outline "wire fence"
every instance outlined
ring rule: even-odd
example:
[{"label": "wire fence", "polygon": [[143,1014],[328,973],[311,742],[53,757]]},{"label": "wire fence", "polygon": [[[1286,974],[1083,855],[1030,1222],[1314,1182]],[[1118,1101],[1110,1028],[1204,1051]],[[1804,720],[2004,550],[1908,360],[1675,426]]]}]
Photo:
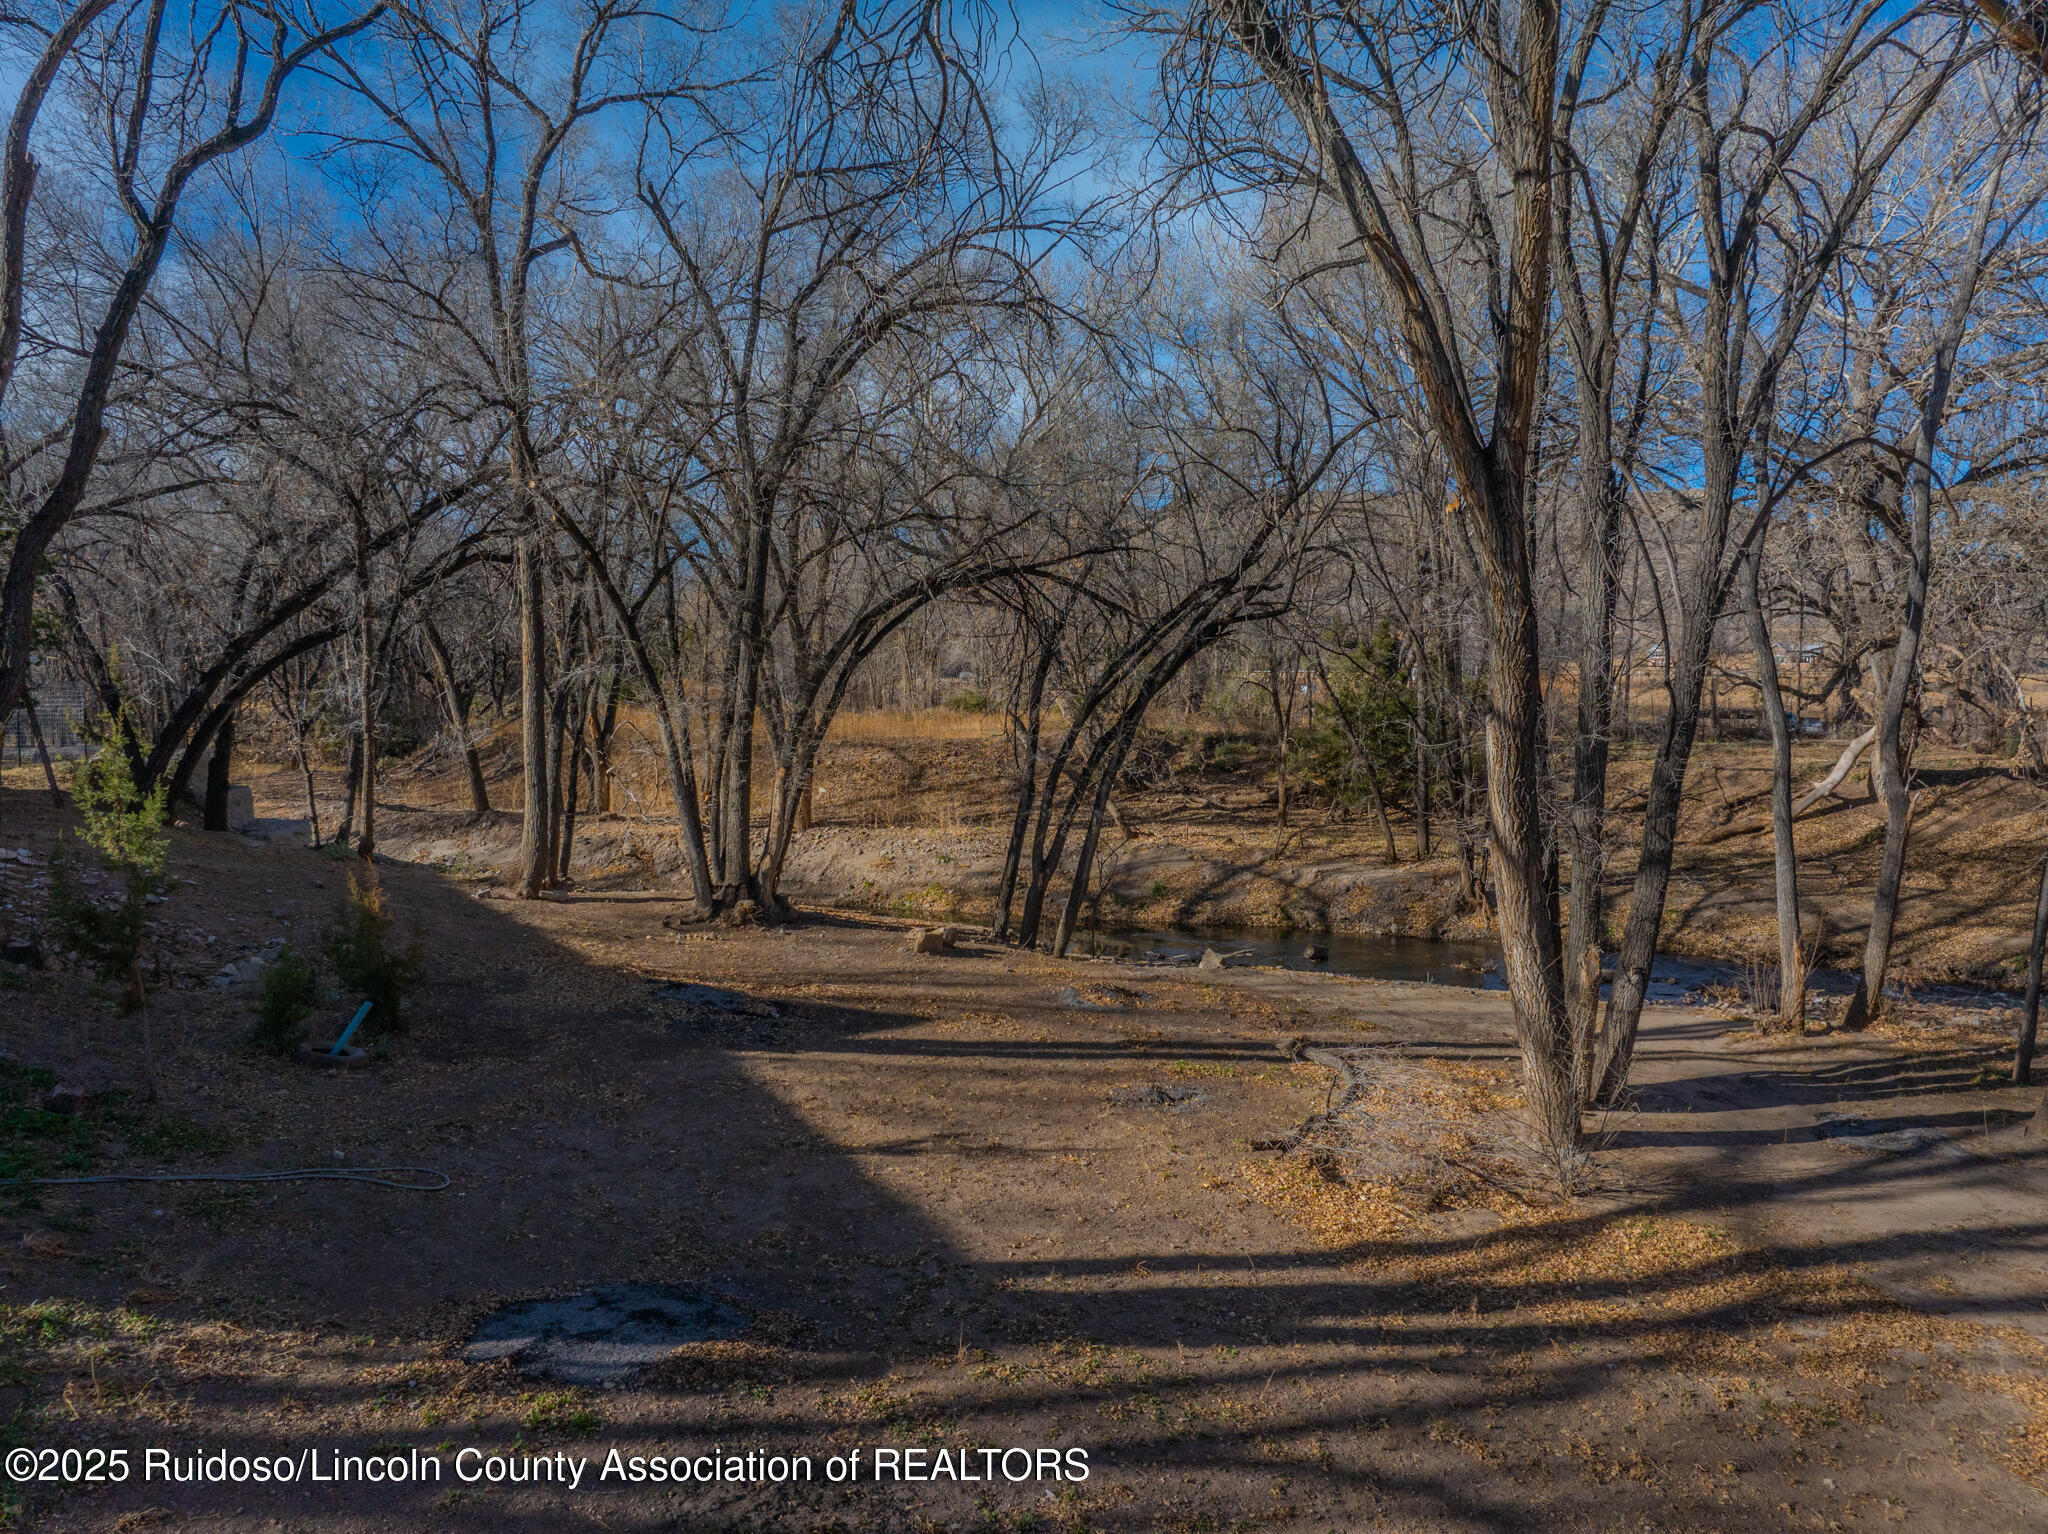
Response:
[{"label": "wire fence", "polygon": [[[84,684],[72,682],[44,682],[33,688],[34,725],[39,725],[46,746],[52,758],[77,757],[87,754],[88,744],[80,732],[98,708],[98,701]],[[6,721],[4,735],[0,735],[0,762],[16,767],[36,761],[35,735],[28,708],[19,708]]]}]

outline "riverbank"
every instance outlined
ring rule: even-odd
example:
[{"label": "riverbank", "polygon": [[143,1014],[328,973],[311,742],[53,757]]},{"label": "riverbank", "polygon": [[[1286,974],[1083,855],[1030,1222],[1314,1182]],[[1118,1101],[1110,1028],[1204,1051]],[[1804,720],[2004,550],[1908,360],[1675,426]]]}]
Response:
[{"label": "riverbank", "polygon": [[[1117,797],[1085,915],[1096,929],[1213,928],[1454,940],[1486,939],[1485,913],[1459,908],[1457,863],[1442,850],[1450,827],[1435,825],[1431,857],[1418,857],[1416,826],[1397,815],[1393,862],[1378,825],[1299,801],[1281,827],[1268,770],[1254,755],[1187,749],[1188,766]],[[986,924],[992,912],[1009,820],[1007,745],[987,717],[932,714],[849,720],[826,746],[817,777],[814,827],[794,840],[784,890],[797,901],[894,916]],[[2048,846],[2048,791],[2027,782],[2010,761],[1924,745],[1916,761],[1914,834],[1895,940],[1895,976],[1907,986],[2020,984],[2041,854]],[[1766,754],[1758,742],[1705,741],[1696,750],[1661,944],[1664,953],[1749,965],[1776,960]],[[390,854],[460,874],[505,878],[517,862],[518,816],[464,810],[464,780],[451,763],[414,762],[388,773],[380,800],[380,844]],[[1852,968],[1860,959],[1884,824],[1857,777],[1849,800],[1827,800],[1799,820],[1804,919],[1820,965]],[[613,814],[579,816],[574,878],[589,888],[665,885],[681,868],[660,779],[644,750],[621,753]],[[1650,765],[1648,746],[1625,742],[1616,749],[1609,817],[1624,838],[1637,825]],[[250,765],[261,814],[284,821],[305,816],[303,783],[295,769]],[[511,742],[494,740],[484,752],[496,805],[518,803]],[[1634,847],[1622,841],[1610,873],[1610,919],[1619,924],[1633,870]],[[1795,761],[1800,782],[1822,777],[1838,748],[1825,742],[1800,744]],[[338,823],[340,774],[330,766],[316,774],[324,826]]]}]

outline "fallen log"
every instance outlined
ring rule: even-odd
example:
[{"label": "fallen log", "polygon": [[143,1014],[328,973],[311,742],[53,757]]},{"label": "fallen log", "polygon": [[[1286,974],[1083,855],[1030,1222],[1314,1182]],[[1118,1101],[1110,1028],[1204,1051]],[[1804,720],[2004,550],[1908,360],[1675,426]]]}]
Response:
[{"label": "fallen log", "polygon": [[1876,739],[1877,729],[1874,725],[1849,743],[1825,779],[1812,787],[1793,807],[1792,813],[1795,818],[1824,798],[1832,796],[1854,768],[1861,755]]}]

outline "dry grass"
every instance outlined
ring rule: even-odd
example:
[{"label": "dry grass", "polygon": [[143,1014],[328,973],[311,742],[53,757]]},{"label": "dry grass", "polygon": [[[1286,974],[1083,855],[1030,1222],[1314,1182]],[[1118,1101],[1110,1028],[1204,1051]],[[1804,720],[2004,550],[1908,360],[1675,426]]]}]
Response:
[{"label": "dry grass", "polygon": [[[1386,1050],[1364,1048],[1313,1057],[1342,1059],[1348,1077],[1336,1087],[1346,1095],[1311,1125],[1285,1163],[1244,1168],[1252,1183],[1334,1244],[1387,1238],[1433,1211],[1483,1207],[1502,1212],[1529,1205],[1540,1178],[1518,1112],[1522,1101],[1505,1068],[1474,1062],[1402,1058]],[[1305,1178],[1345,1190],[1348,1197],[1331,1200],[1305,1197]]]},{"label": "dry grass", "polygon": [[845,743],[886,744],[909,738],[923,740],[980,740],[997,738],[1004,733],[1005,721],[1000,713],[944,708],[912,710],[887,709],[843,712],[835,717],[827,737],[829,741]]},{"label": "dry grass", "polygon": [[[2048,1489],[2048,1348],[2025,1331],[1918,1311],[1816,1249],[1750,1246],[1708,1222],[1640,1213],[1597,1215],[1494,1199],[1501,1227],[1473,1239],[1445,1240],[1423,1221],[1414,1190],[1383,1182],[1346,1180],[1311,1158],[1292,1157],[1243,1168],[1249,1195],[1302,1227],[1320,1246],[1346,1252],[1364,1265],[1401,1272],[1433,1312],[1466,1312],[1479,1324],[1537,1330],[1557,1343],[1594,1347],[1624,1337],[1640,1368],[1684,1374],[1733,1401],[1746,1395],[1768,1418],[1802,1440],[1848,1422],[1880,1421],[1877,1396],[1900,1385],[1922,1400],[1937,1382],[1965,1394],[2001,1393],[2019,1408],[2018,1427],[1988,1436],[1983,1451],[2037,1488]],[[1437,1094],[1452,1114],[1459,1108],[1455,1087]],[[1626,1476],[1626,1465],[1588,1468]]]}]

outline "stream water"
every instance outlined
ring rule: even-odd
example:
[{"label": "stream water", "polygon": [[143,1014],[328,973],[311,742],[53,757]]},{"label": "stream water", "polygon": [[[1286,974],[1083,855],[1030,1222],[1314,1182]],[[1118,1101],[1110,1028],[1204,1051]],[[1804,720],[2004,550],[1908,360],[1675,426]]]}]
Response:
[{"label": "stream water", "polygon": [[[1134,929],[1076,933],[1075,950],[1142,963],[1191,964],[1209,947],[1241,964],[1335,973],[1490,990],[1505,990],[1499,950],[1489,941],[1292,932],[1270,929],[1228,927],[1166,930]],[[1750,966],[1736,961],[1658,955],[1653,964],[1649,1000],[1663,1003],[1702,1001],[1708,987],[1737,985],[1749,978]],[[1967,1008],[2017,1008],[2021,998],[2007,993],[1965,986],[1916,987],[1914,999]],[[1819,969],[1809,977],[1809,993],[1845,997],[1855,989],[1855,974],[1847,970]],[[1308,958],[1310,950],[1320,950],[1324,957]]]}]

